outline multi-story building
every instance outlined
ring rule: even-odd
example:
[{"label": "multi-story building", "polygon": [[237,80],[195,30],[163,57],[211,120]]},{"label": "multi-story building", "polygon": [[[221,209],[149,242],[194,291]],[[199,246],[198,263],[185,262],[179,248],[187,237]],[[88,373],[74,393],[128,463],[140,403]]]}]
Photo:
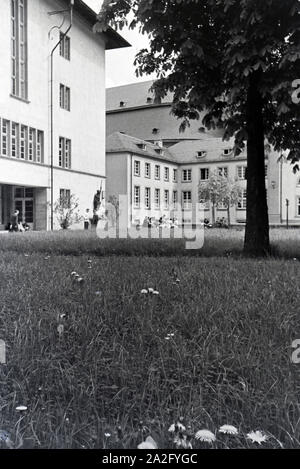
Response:
[{"label": "multi-story building", "polygon": [[[199,199],[199,184],[206,181],[211,174],[215,172],[240,185],[242,198],[235,206],[230,207],[230,222],[235,225],[244,224],[246,220],[246,187],[247,167],[246,152],[241,153],[238,157],[233,154],[233,141],[225,142],[220,138],[206,136],[194,141],[183,141],[167,148],[157,144],[135,138],[119,132],[115,132],[107,138],[107,197],[124,195],[128,196],[128,224],[142,223],[145,217],[158,219],[164,215],[169,219],[180,212],[180,218],[186,224],[200,224],[205,217],[212,221],[212,205],[208,202]],[[300,224],[300,176],[293,173],[290,164],[283,160],[279,164],[277,160],[278,155],[270,152],[265,162],[265,174],[270,224],[279,225],[286,222],[286,199],[289,199],[289,222],[295,225]],[[226,205],[221,204],[214,209],[216,218],[228,218],[228,210]]]},{"label": "multi-story building", "polygon": [[[158,104],[149,90],[153,82],[148,81],[107,89],[107,135],[113,134],[108,140],[107,151],[108,193],[124,193],[124,187],[118,186],[119,175],[111,186],[116,168],[112,164],[112,158],[116,162],[123,149],[130,158],[140,159],[141,168],[145,162],[146,152],[136,153],[136,143],[129,146],[128,134],[143,141],[147,151],[155,145],[152,155],[152,165],[156,166],[155,159],[159,162],[155,149],[157,145],[164,146],[164,157],[177,168],[178,181],[172,189],[177,195],[182,207],[193,207],[193,222],[199,222],[199,217],[195,209],[198,199],[198,187],[200,182],[206,179],[212,172],[216,171],[232,180],[237,180],[242,189],[242,198],[238,205],[230,208],[230,219],[233,224],[244,224],[246,219],[246,168],[247,164],[246,151],[234,157],[232,141],[223,141],[219,131],[207,132],[201,125],[201,121],[191,121],[191,126],[183,133],[179,131],[180,121],[170,114],[171,108],[172,96],[168,95]],[[294,174],[292,165],[277,153],[270,151],[266,156],[266,183],[270,224],[275,225],[287,224],[287,217],[290,224],[300,225],[300,174]],[[143,203],[145,187],[150,188],[150,194],[153,199],[150,212],[146,211],[149,215],[153,216],[155,189],[159,189],[153,176],[151,180],[147,179],[147,187],[143,178],[138,179],[136,194],[141,193],[140,199]],[[227,208],[219,205],[216,211],[216,217],[227,217]],[[207,218],[212,219],[212,207],[206,203],[202,207]],[[115,147],[116,133],[123,133],[122,138],[123,146]],[[127,192],[133,200],[134,187],[130,186]],[[190,213],[187,217],[187,222],[191,220]],[[138,218],[138,211],[132,218]],[[120,176],[121,167],[117,171]]]},{"label": "multi-story building", "polygon": [[15,209],[20,211],[19,219],[37,230],[50,228],[57,225],[52,209],[55,202],[63,195],[68,197],[72,192],[78,198],[82,214],[88,208],[92,208],[93,195],[102,183],[105,188],[105,50],[128,46],[127,42],[111,29],[104,34],[95,34],[92,27],[96,22],[96,15],[82,0],[76,0],[73,9],[71,0],[1,0],[0,61],[0,229],[4,228]]}]

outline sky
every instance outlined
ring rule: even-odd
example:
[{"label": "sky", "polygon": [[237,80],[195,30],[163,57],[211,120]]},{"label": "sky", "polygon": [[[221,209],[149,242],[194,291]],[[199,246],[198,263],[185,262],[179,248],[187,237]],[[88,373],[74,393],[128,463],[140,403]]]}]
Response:
[{"label": "sky", "polygon": [[[148,41],[147,36],[141,34],[136,30],[127,30],[123,29],[120,33],[133,47],[114,50],[106,52],[106,86],[109,87],[118,86],[140,81],[146,81],[155,77],[146,75],[138,78],[135,75],[135,68],[133,64],[136,53],[141,49],[148,46]],[[100,11],[103,0],[84,0],[87,5],[92,8],[98,13]]]}]

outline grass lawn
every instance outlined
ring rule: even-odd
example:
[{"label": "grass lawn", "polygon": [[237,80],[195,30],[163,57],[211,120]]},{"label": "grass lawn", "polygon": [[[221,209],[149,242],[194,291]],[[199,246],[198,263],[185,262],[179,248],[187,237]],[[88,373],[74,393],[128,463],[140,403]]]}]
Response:
[{"label": "grass lawn", "polygon": [[[300,338],[299,309],[300,250],[297,230],[286,231],[284,240],[277,229],[272,232],[272,239],[280,257],[265,260],[245,259],[227,253],[240,253],[243,232],[211,231],[208,235],[202,252],[185,252],[180,241],[101,241],[87,233],[26,234],[0,235],[0,338],[6,342],[6,364],[0,365],[0,447],[44,448],[134,448],[150,433],[161,448],[174,447],[172,435],[167,428],[181,417],[188,433],[194,435],[200,429],[210,429],[218,438],[208,447],[260,447],[245,437],[248,432],[260,429],[269,437],[262,447],[300,447],[300,364],[291,364],[292,340]],[[216,430],[223,424],[235,425],[239,431],[239,436],[223,436]],[[207,447],[208,443],[191,438],[193,448]],[[142,294],[141,289],[155,288],[160,295]],[[75,271],[84,280],[80,283],[70,275]],[[28,410],[18,411],[17,406],[26,406]]]}]

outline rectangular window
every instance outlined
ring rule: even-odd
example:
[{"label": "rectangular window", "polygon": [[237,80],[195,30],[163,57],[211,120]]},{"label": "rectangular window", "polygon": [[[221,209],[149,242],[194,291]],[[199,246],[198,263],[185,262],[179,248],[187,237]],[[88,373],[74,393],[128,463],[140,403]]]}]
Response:
[{"label": "rectangular window", "polygon": [[146,209],[150,209],[151,207],[151,192],[150,188],[146,187],[145,190],[145,207]]},{"label": "rectangular window", "polygon": [[183,209],[186,210],[190,210],[192,206],[192,195],[191,191],[184,191],[183,194]]},{"label": "rectangular window", "polygon": [[169,181],[169,169],[170,168],[166,167],[164,169],[164,179],[165,181]]},{"label": "rectangular window", "polygon": [[145,163],[145,176],[146,178],[150,178],[151,176],[151,168],[150,163]]},{"label": "rectangular window", "polygon": [[173,191],[172,201],[173,203],[173,207],[176,211],[177,207],[178,199],[178,195],[177,191]]},{"label": "rectangular window", "polygon": [[139,186],[135,186],[134,189],[134,207],[136,208],[140,208],[140,188]]},{"label": "rectangular window", "polygon": [[199,204],[198,209],[201,210],[209,210],[210,208],[210,204],[209,200],[205,200],[200,198],[199,200]]},{"label": "rectangular window", "polygon": [[69,189],[60,189],[60,204],[65,208],[70,208],[71,193]]},{"label": "rectangular window", "polygon": [[69,36],[65,36],[61,31],[60,34],[60,56],[61,56],[67,60],[70,60],[70,38]]},{"label": "rectangular window", "polygon": [[226,204],[222,201],[223,202],[219,202],[217,205],[217,209],[220,210],[227,210],[228,208],[227,204]]},{"label": "rectangular window", "polygon": [[24,159],[23,160],[27,159],[27,155],[28,137],[28,129],[26,126],[22,125],[21,124],[20,137],[20,150],[19,148],[20,155],[20,159]]},{"label": "rectangular window", "polygon": [[159,165],[155,165],[155,178],[156,180],[160,180],[160,167]]},{"label": "rectangular window", "polygon": [[228,168],[226,167],[218,167],[218,172],[219,176],[226,178],[228,177]]},{"label": "rectangular window", "polygon": [[182,172],[182,181],[185,182],[191,182],[192,180],[192,170],[190,169],[184,169]]},{"label": "rectangular window", "polygon": [[165,190],[164,193],[164,205],[165,209],[169,209],[169,190]]},{"label": "rectangular window", "polygon": [[208,180],[209,176],[209,168],[201,168],[200,171],[200,180]]},{"label": "rectangular window", "polygon": [[134,161],[134,175],[136,176],[140,176],[140,161]]},{"label": "rectangular window", "polygon": [[155,189],[154,199],[155,209],[160,209],[160,189]]},{"label": "rectangular window", "polygon": [[177,169],[173,169],[173,182],[177,182]]},{"label": "rectangular window", "polygon": [[43,163],[43,132],[37,130],[36,149],[36,162],[39,163]]},{"label": "rectangular window", "polygon": [[238,203],[238,208],[241,209],[245,210],[246,209],[247,195],[247,191],[245,190],[243,190],[242,196],[241,200]]},{"label": "rectangular window", "polygon": [[300,216],[300,197],[298,197],[297,200],[297,216]]},{"label": "rectangular window", "polygon": [[27,99],[27,25],[27,0],[11,0],[11,74],[12,86],[11,91],[14,96],[24,99]]},{"label": "rectangular window", "polygon": [[11,157],[16,158],[20,157],[19,156],[18,148],[19,132],[19,124],[12,122],[11,127]]},{"label": "rectangular window", "polygon": [[7,157],[18,158],[24,161],[43,163],[44,161],[44,135],[43,131],[37,130],[22,124],[11,122],[5,119],[0,119],[0,154]]},{"label": "rectangular window", "polygon": [[246,178],[246,171],[247,167],[245,166],[238,166],[237,169],[237,176],[239,180],[245,180]]},{"label": "rectangular window", "polygon": [[265,165],[265,178],[269,177],[268,176],[268,165]]},{"label": "rectangular window", "polygon": [[2,119],[1,124],[1,154],[4,156],[8,156],[9,154],[9,121]]},{"label": "rectangular window", "polygon": [[28,160],[31,161],[36,161],[36,133],[35,129],[29,127],[28,149]]},{"label": "rectangular window", "polygon": [[60,84],[60,107],[65,110],[70,111],[70,88],[62,84]]},{"label": "rectangular window", "polygon": [[71,169],[71,140],[60,136],[59,141],[59,166],[66,169]]}]

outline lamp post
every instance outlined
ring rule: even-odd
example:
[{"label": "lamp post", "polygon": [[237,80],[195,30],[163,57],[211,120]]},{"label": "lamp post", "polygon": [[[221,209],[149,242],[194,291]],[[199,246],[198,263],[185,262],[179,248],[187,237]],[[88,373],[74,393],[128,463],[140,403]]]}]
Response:
[{"label": "lamp post", "polygon": [[53,133],[54,123],[53,100],[53,56],[55,51],[64,39],[73,26],[73,16],[74,0],[70,0],[70,6],[68,9],[55,11],[48,13],[50,16],[67,12],[71,13],[70,14],[70,24],[66,31],[62,35],[59,40],[53,48],[51,52],[50,71],[50,116],[51,114],[50,121],[50,167],[51,175],[50,177],[51,181],[50,185],[51,197],[51,203],[50,201],[51,209],[51,231],[53,231],[54,225],[53,207],[54,205],[54,190],[53,186],[54,182],[54,150]]},{"label": "lamp post", "polygon": [[289,199],[286,199],[286,227],[288,230],[289,226]]}]

